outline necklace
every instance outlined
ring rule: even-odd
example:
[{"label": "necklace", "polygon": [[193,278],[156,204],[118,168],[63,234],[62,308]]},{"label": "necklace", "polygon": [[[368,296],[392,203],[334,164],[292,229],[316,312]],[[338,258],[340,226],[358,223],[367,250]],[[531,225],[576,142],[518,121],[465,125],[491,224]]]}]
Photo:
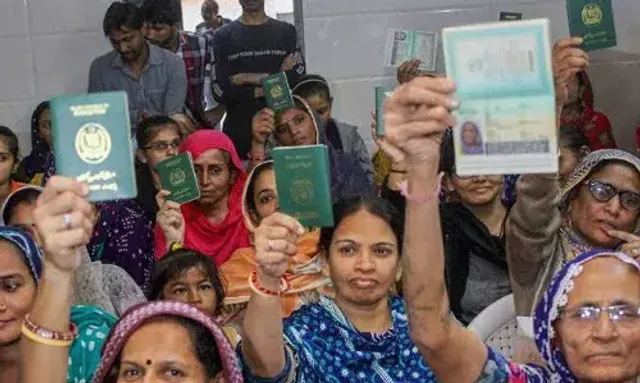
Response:
[{"label": "necklace", "polygon": [[570,228],[561,228],[560,230],[561,236],[567,241],[565,242],[569,245],[570,253],[565,255],[564,264],[574,259],[578,255],[589,251],[593,248],[585,242],[587,241],[582,238]]}]

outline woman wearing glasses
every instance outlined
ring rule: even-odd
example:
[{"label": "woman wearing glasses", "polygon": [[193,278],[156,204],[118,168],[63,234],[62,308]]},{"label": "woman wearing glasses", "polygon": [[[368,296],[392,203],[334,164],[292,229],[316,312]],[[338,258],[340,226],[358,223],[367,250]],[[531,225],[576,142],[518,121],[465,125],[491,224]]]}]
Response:
[{"label": "woman wearing glasses", "polygon": [[[586,156],[566,180],[564,184],[560,186],[557,174],[529,174],[520,177],[517,188],[518,198],[511,211],[507,226],[507,244],[509,265],[517,313],[521,315],[530,315],[560,268],[580,254],[595,248],[621,250],[636,259],[640,259],[640,238],[631,233],[636,232],[640,210],[640,159],[621,150],[609,149],[596,151]],[[579,49],[580,38],[560,40],[554,48],[554,61],[558,115],[569,100],[570,88],[569,84],[576,74],[588,66],[588,56]]]},{"label": "woman wearing glasses", "polygon": [[289,147],[322,144],[327,144],[330,168],[332,201],[335,202],[343,198],[355,195],[372,195],[375,190],[372,178],[367,175],[359,160],[349,154],[337,150],[331,143],[327,136],[326,122],[315,113],[303,98],[293,95],[295,107],[277,114],[266,108],[260,111],[254,116],[252,124],[252,144],[250,154],[250,167],[254,167],[270,157],[271,151],[274,147],[283,146]]},{"label": "woman wearing glasses", "polygon": [[596,151],[586,156],[570,176],[561,191],[556,175],[523,175],[518,184],[518,199],[512,210],[508,224],[507,246],[517,311],[522,315],[530,315],[541,297],[553,277],[562,266],[583,252],[596,248],[609,249],[619,249],[640,260],[640,238],[631,233],[635,232],[640,211],[640,159],[626,152],[610,149]]},{"label": "woman wearing glasses", "polygon": [[[438,174],[439,148],[442,133],[454,119],[450,111],[458,105],[454,98],[455,85],[449,79],[425,79],[419,78],[400,88],[388,102],[385,115],[386,135],[406,154],[409,172],[405,195],[407,202],[403,252],[404,288],[411,337],[440,382],[523,383],[576,383],[581,382],[604,383],[635,383],[640,373],[640,265],[630,256],[609,250],[595,250],[573,257],[557,270],[544,292],[535,312],[534,321],[536,343],[545,365],[518,365],[486,345],[471,332],[452,319],[445,280],[445,252],[441,239],[441,221],[437,196],[441,185]],[[629,189],[638,190],[640,182],[635,161],[617,152],[605,152],[602,156],[589,156],[572,179],[577,186],[568,189],[577,194],[569,199],[570,209],[580,209],[580,214],[592,216],[577,223],[577,214],[568,214],[574,223],[564,227],[599,240],[605,237],[596,232],[598,219],[609,218],[612,225],[628,225],[630,229],[635,220],[635,213],[622,213],[620,204],[632,209],[637,201]],[[595,183],[615,183],[619,188],[618,194]],[[565,50],[564,55],[580,64],[580,56]],[[424,111],[420,117],[411,111],[416,107]],[[557,68],[575,63],[554,63]],[[613,240],[600,245],[618,246]],[[530,251],[543,252],[544,247],[536,247]],[[530,198],[528,203],[539,204]],[[556,211],[558,207],[547,207]]]},{"label": "woman wearing glasses", "polygon": [[166,116],[157,115],[146,119],[140,123],[136,132],[136,137],[138,148],[136,154],[137,159],[136,164],[136,175],[138,194],[136,201],[148,219],[153,223],[155,223],[157,213],[159,209],[155,198],[159,190],[160,182],[159,176],[155,169],[157,164],[170,157],[177,154],[182,139],[180,125],[173,119]]}]

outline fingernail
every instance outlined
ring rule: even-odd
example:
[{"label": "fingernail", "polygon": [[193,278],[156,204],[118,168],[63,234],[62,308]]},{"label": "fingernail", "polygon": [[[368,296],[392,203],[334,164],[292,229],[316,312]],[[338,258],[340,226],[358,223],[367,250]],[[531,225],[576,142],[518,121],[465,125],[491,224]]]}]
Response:
[{"label": "fingernail", "polygon": [[451,99],[449,105],[450,103],[450,109],[456,109],[458,108],[460,104],[459,100],[455,99]]},{"label": "fingernail", "polygon": [[88,185],[86,184],[82,184],[82,189],[81,191],[83,196],[88,196],[90,192],[90,189]]},{"label": "fingernail", "polygon": [[300,235],[304,234],[304,228],[300,226],[298,229],[298,235]]}]

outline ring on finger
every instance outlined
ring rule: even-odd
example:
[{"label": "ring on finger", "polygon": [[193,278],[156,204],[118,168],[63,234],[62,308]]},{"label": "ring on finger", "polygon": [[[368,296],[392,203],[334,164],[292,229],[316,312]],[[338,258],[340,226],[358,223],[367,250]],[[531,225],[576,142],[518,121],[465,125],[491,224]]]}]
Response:
[{"label": "ring on finger", "polygon": [[69,230],[72,228],[71,215],[69,214],[64,214],[63,217],[64,226],[64,230]]}]

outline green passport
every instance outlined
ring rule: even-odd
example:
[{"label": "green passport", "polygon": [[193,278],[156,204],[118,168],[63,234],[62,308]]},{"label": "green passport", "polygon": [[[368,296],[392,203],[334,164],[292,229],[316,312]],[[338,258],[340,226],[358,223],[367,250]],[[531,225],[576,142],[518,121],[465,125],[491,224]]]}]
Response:
[{"label": "green passport", "polygon": [[384,136],[384,103],[387,98],[391,96],[393,92],[392,88],[378,86],[375,89],[375,98],[376,122],[377,126],[376,131],[376,136],[380,137]]},{"label": "green passport", "polygon": [[513,21],[522,20],[523,16],[523,14],[522,13],[514,12],[500,12],[499,19],[501,21]]},{"label": "green passport", "polygon": [[583,49],[586,51],[590,51],[612,47],[616,46],[617,41],[612,4],[611,0],[567,0],[567,10],[570,32],[571,36],[584,38]]},{"label": "green passport", "polygon": [[106,92],[72,96],[63,96],[55,98],[51,101],[53,144],[57,174],[74,178],[89,185],[90,190],[89,201],[99,201],[136,198],[137,194],[132,147],[130,135],[130,123],[127,96],[126,92]]},{"label": "green passport", "polygon": [[333,218],[330,182],[330,173],[327,147],[323,145],[313,145],[309,146],[287,147],[274,148],[273,153],[275,175],[280,211],[295,218],[305,227],[328,227],[333,226]]},{"label": "green passport", "polygon": [[267,77],[262,80],[262,84],[267,107],[276,113],[279,113],[294,107],[294,103],[286,74],[282,72]]},{"label": "green passport", "polygon": [[171,194],[167,199],[182,204],[196,200],[200,198],[200,192],[198,182],[190,153],[186,152],[171,157],[159,163],[156,168],[161,180],[162,189],[169,191]]}]

